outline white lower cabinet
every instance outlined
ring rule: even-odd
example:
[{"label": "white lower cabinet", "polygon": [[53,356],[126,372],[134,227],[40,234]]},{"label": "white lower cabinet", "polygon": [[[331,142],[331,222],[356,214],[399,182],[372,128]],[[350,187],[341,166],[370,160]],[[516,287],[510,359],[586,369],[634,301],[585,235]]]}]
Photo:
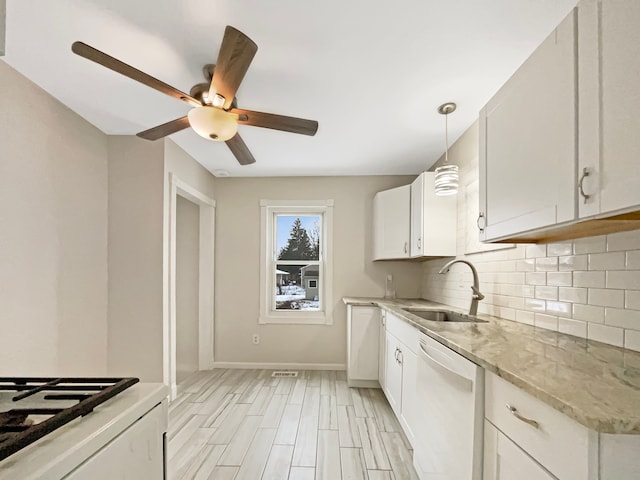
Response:
[{"label": "white lower cabinet", "polygon": [[485,411],[484,480],[530,480],[546,479],[615,480],[636,480],[640,478],[640,435],[602,434],[589,429],[491,372],[485,371]]},{"label": "white lower cabinet", "polygon": [[380,315],[379,329],[378,352],[378,381],[381,388],[384,392],[386,385],[386,374],[385,370],[386,354],[386,312],[383,310],[381,310]]},{"label": "white lower cabinet", "polygon": [[385,379],[384,392],[396,416],[399,417],[401,413],[402,383],[402,366],[399,359],[400,348],[398,339],[388,331],[385,332]]},{"label": "white lower cabinet", "polygon": [[[444,476],[421,476],[421,478],[436,478],[444,480],[472,480],[481,469],[484,480],[640,480],[640,435],[603,434],[589,429],[507,381],[488,371],[484,371],[484,407],[481,402],[476,404],[480,417],[484,408],[484,421],[462,433],[478,437],[474,441],[483,455],[483,465],[467,478]],[[367,375],[376,378],[410,443],[414,449],[421,449],[423,433],[425,408],[432,409],[439,418],[453,413],[458,418],[452,403],[444,401],[446,406],[431,406],[420,400],[425,390],[436,385],[420,374],[420,331],[389,312],[377,312],[370,306],[367,310],[350,311],[350,321],[360,318],[365,321],[359,326],[370,325],[363,331],[375,333],[352,336],[350,340],[369,338],[370,345],[360,352],[368,352],[356,361],[353,352],[349,353],[349,366],[369,362]],[[430,431],[453,427],[451,422],[446,421],[434,426]],[[455,440],[450,444],[461,452],[461,441]],[[359,341],[349,341],[349,350],[358,345]],[[480,432],[484,425],[484,435]]]},{"label": "white lower cabinet", "polygon": [[[589,464],[590,451],[597,449],[597,434],[491,372],[485,372],[485,418],[488,420],[545,468],[558,478],[581,479],[598,478],[591,476],[595,473],[590,471]],[[571,456],[566,455],[567,445],[571,445]]]},{"label": "white lower cabinet", "polygon": [[552,480],[555,478],[550,474],[528,455],[493,425],[485,419],[484,432],[484,479],[507,480]]},{"label": "white lower cabinet", "polygon": [[375,306],[362,306],[348,305],[347,338],[348,343],[347,356],[347,380],[349,386],[369,388],[377,387],[379,375],[378,366],[380,323],[381,313],[379,308]]},{"label": "white lower cabinet", "polygon": [[409,441],[413,445],[415,441],[414,429],[418,420],[417,412],[416,383],[417,358],[415,350],[418,340],[419,331],[407,323],[387,312],[386,316],[385,347],[385,383],[383,390]]}]

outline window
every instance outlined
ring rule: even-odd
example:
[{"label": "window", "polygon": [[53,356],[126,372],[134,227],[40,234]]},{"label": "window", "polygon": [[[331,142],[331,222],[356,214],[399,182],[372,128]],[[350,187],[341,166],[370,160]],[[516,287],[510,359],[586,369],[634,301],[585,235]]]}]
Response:
[{"label": "window", "polygon": [[279,201],[261,200],[261,255],[260,278],[260,323],[332,324],[332,315],[329,309],[332,290],[331,234],[333,200],[313,201]]}]

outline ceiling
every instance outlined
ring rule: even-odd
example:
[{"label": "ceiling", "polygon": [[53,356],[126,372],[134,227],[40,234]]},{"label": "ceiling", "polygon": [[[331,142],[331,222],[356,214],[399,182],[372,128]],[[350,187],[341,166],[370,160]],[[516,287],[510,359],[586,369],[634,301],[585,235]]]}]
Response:
[{"label": "ceiling", "polygon": [[215,62],[226,25],[233,25],[258,43],[257,53],[237,94],[238,107],[317,120],[320,128],[314,137],[240,125],[239,131],[258,163],[240,167],[226,145],[206,140],[188,129],[169,137],[214,174],[236,176],[341,175],[417,174],[431,166],[444,151],[444,119],[435,109],[447,100],[457,102],[458,110],[449,116],[450,144],[473,123],[483,105],[572,8],[577,0],[316,0],[7,0],[7,32],[5,61],[106,134],[133,134],[187,114],[189,106],[71,53],[71,42],[81,40],[187,93],[193,84],[203,82],[202,65]]}]

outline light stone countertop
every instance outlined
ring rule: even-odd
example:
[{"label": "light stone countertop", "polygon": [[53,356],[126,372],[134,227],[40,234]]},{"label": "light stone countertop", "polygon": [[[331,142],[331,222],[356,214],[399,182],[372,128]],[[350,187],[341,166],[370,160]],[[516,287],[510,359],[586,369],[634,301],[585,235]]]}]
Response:
[{"label": "light stone countertop", "polygon": [[585,426],[600,433],[617,434],[640,434],[640,352],[631,351],[602,343],[486,315],[477,315],[488,323],[440,322],[425,320],[402,309],[409,307],[431,308],[466,313],[462,309],[424,300],[344,297],[343,302],[349,305],[376,305],[415,326],[422,332],[477,364],[501,377]]}]

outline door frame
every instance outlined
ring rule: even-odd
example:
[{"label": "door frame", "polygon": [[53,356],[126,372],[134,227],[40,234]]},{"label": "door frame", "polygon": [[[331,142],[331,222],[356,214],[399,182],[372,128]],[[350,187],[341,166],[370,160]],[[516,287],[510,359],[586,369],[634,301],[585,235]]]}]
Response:
[{"label": "door frame", "polygon": [[168,266],[167,305],[163,328],[163,382],[170,387],[170,398],[174,399],[177,394],[176,367],[176,229],[177,222],[176,215],[177,196],[181,196],[199,206],[199,243],[198,332],[198,362],[199,370],[205,370],[214,368],[214,261],[215,201],[179,178],[173,173],[169,173],[169,204]]}]

